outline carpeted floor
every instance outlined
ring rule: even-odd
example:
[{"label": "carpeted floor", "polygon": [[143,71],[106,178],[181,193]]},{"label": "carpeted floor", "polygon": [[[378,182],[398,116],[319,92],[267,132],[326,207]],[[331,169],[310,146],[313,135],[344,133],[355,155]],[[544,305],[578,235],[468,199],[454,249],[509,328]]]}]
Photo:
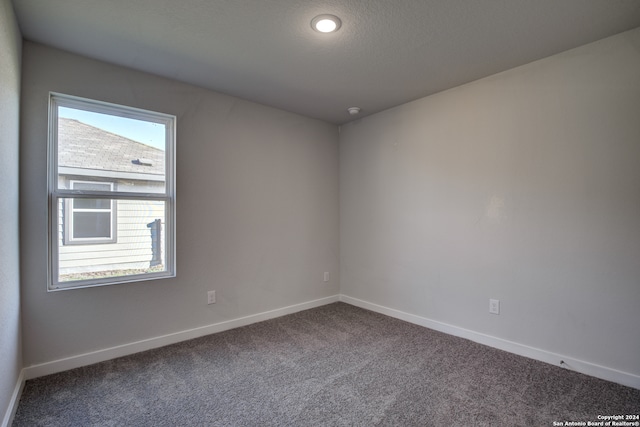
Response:
[{"label": "carpeted floor", "polygon": [[577,422],[598,421],[597,415],[639,414],[640,410],[640,391],[518,356],[341,303],[336,303],[299,313],[86,367],[27,381],[13,426],[437,426],[552,426],[554,422]]}]

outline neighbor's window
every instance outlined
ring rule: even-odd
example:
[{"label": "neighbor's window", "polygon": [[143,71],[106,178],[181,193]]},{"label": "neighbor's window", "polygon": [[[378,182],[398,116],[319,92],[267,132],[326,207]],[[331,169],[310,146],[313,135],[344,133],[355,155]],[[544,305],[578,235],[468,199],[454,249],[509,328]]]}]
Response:
[{"label": "neighbor's window", "polygon": [[[67,200],[64,218],[65,228],[65,244],[116,243],[117,224],[116,219],[116,201],[105,199],[84,199],[76,198]],[[113,191],[113,182],[99,182],[77,181],[71,180],[70,189],[82,190]]]},{"label": "neighbor's window", "polygon": [[51,93],[50,98],[49,135],[50,261],[49,289],[53,290],[111,284],[175,276],[174,214],[175,210],[175,177],[174,164],[175,142],[175,116],[59,94]]}]

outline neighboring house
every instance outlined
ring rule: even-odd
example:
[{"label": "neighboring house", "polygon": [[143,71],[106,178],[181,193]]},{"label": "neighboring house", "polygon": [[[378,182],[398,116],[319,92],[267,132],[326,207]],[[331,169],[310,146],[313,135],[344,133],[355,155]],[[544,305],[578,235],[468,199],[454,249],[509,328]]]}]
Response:
[{"label": "neighboring house", "polygon": [[[128,270],[146,270],[163,264],[162,242],[164,242],[164,206],[162,202],[132,200],[76,199],[64,199],[57,207],[61,210],[59,232],[59,274],[62,280],[75,280],[74,275],[98,272]],[[58,131],[58,167],[60,188],[114,191],[123,190],[144,193],[160,193],[164,191],[165,181],[165,151],[126,138],[72,119],[59,118]]]}]

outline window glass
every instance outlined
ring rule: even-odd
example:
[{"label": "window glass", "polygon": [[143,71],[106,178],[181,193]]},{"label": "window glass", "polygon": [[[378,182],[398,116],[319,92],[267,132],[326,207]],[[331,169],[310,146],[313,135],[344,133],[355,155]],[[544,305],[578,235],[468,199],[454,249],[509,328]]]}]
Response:
[{"label": "window glass", "polygon": [[[58,267],[58,282],[70,282],[82,280],[103,280],[116,277],[123,279],[152,273],[157,274],[167,273],[170,268],[167,257],[166,212],[166,204],[162,201],[130,200],[107,200],[118,207],[118,230],[116,242],[107,244],[91,243],[66,245],[60,237],[58,243],[59,262]],[[82,212],[74,212],[73,222],[75,239],[83,239],[108,238],[111,221],[107,213],[90,214]],[[60,224],[58,231],[59,236],[64,234],[64,225]],[[70,203],[75,199],[63,199],[63,203]]]},{"label": "window glass", "polygon": [[76,212],[73,213],[73,235],[75,239],[84,238],[111,238],[111,217],[110,212],[105,213],[95,212]]},{"label": "window glass", "polygon": [[90,210],[106,210],[104,209],[110,210],[111,206],[110,201],[106,199],[73,199],[73,208],[75,212],[81,209]]},{"label": "window glass", "polygon": [[[57,110],[57,166],[58,176],[68,176],[76,172],[88,176],[110,179],[117,178],[122,181],[121,185],[127,187],[125,191],[151,193],[164,193],[166,189],[166,153],[167,125],[147,120],[113,115],[58,105]],[[59,188],[66,188],[64,180],[58,179]],[[85,188],[105,191],[97,186]]]}]

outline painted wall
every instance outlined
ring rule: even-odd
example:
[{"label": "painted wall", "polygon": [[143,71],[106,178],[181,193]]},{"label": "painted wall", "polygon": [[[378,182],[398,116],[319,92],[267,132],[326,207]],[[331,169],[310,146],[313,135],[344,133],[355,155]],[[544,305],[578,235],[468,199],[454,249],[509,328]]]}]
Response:
[{"label": "painted wall", "polygon": [[[301,303],[338,294],[338,261],[338,135],[336,127],[319,121],[159,77],[96,61],[25,41],[23,58],[21,195],[22,199],[22,235],[23,329],[24,363],[28,366]],[[47,107],[49,90],[177,115],[177,278],[46,293],[47,258],[46,173]],[[217,304],[206,305],[206,291],[217,290]],[[332,282],[323,283],[323,271],[332,272]]]},{"label": "painted wall", "polygon": [[20,84],[22,38],[9,0],[0,0],[0,187],[2,194],[0,201],[0,264],[0,424],[2,424],[16,386],[22,365],[20,320],[19,231],[19,164],[18,160],[19,140]]},{"label": "painted wall", "polygon": [[[343,125],[340,138],[341,290],[343,294],[404,312],[640,376],[640,186],[640,28]],[[501,300],[500,316],[488,313],[490,297]]]}]

